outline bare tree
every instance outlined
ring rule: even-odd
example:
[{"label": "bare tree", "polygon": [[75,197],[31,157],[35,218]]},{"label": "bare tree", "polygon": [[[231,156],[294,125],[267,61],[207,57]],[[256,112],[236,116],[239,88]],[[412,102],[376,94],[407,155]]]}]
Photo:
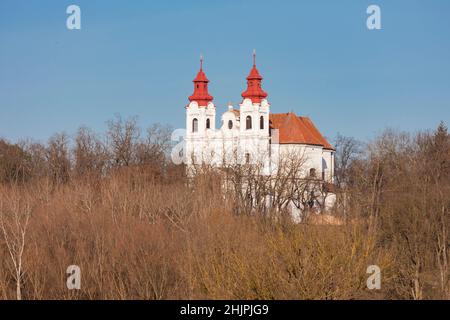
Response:
[{"label": "bare tree", "polygon": [[68,136],[64,133],[59,133],[61,134],[56,134],[49,139],[46,154],[47,161],[49,169],[49,173],[52,180],[56,184],[68,182],[70,177],[71,167],[69,155],[70,155],[69,148],[69,140]]},{"label": "bare tree", "polygon": [[48,163],[47,158],[47,150],[45,145],[41,143],[35,142],[31,140],[24,140],[21,144],[23,148],[29,156],[29,165],[31,178],[38,179],[50,176],[50,172]]},{"label": "bare tree", "polygon": [[449,237],[450,220],[449,216],[450,204],[448,197],[450,193],[450,137],[447,127],[444,122],[441,122],[433,134],[418,134],[417,141],[420,158],[418,165],[422,174],[431,185],[430,190],[433,195],[434,209],[432,213],[433,219],[433,227],[435,238],[434,245],[435,249],[436,261],[440,275],[439,280],[443,298],[450,299],[449,243]]},{"label": "bare tree", "polygon": [[0,199],[0,225],[11,260],[13,268],[13,274],[16,284],[16,296],[17,300],[21,300],[22,298],[21,286],[24,273],[23,270],[23,255],[26,242],[26,235],[32,209],[30,200],[27,195],[20,195],[21,190],[16,190],[11,193],[4,193]]},{"label": "bare tree", "polygon": [[0,140],[0,182],[21,183],[25,182],[29,179],[31,175],[30,168],[30,156],[23,147],[19,144],[11,144],[4,140]]},{"label": "bare tree", "polygon": [[171,128],[168,126],[163,126],[159,124],[154,124],[147,129],[147,135],[145,139],[142,139],[135,144],[135,163],[149,169],[157,176],[161,176],[163,173],[167,164],[168,154],[171,143]]},{"label": "bare tree", "polygon": [[353,160],[355,160],[361,153],[361,143],[355,139],[351,137],[346,137],[338,134],[335,140],[334,144],[336,149],[335,162],[335,175],[336,183],[338,187],[342,188],[348,183],[350,166],[351,166]]},{"label": "bare tree", "polygon": [[107,166],[108,156],[106,147],[97,135],[90,129],[86,127],[80,127],[75,140],[75,147],[73,151],[75,163],[74,168],[76,175],[81,176],[91,173],[96,173],[98,176],[103,174]]},{"label": "bare tree", "polygon": [[135,152],[135,146],[140,136],[140,130],[137,124],[137,119],[136,117],[123,120],[120,115],[116,115],[115,120],[111,120],[107,122],[108,129],[107,133],[107,137],[109,145],[109,150],[112,156],[113,166],[129,166],[134,164]]}]

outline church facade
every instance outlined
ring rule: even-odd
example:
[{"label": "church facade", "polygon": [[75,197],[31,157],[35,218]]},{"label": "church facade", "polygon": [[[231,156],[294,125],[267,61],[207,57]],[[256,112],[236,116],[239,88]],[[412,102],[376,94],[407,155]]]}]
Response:
[{"label": "church facade", "polygon": [[238,163],[242,164],[259,165],[263,168],[262,174],[270,175],[279,172],[279,167],[284,158],[291,157],[301,158],[302,177],[312,177],[330,184],[334,182],[334,165],[335,151],[333,147],[324,137],[308,117],[299,116],[292,112],[282,113],[272,113],[270,104],[267,99],[268,95],[262,88],[262,77],[257,68],[254,54],[253,65],[247,78],[247,87],[241,95],[243,99],[237,108],[230,104],[220,118],[220,125],[216,128],[217,109],[208,90],[209,81],[203,69],[203,60],[194,82],[194,92],[189,98],[190,103],[186,107],[186,117],[185,160],[188,168],[197,165],[208,164],[219,168]]}]

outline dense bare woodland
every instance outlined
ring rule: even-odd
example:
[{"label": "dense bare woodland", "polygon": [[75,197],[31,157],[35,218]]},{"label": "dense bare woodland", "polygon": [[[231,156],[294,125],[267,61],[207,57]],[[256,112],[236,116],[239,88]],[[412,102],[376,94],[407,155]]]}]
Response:
[{"label": "dense bare woodland", "polygon": [[[313,209],[302,223],[293,224],[279,205],[287,199],[307,202],[312,200],[296,198],[302,185],[288,190],[282,179],[276,185],[277,190],[267,190],[256,174],[250,185],[256,192],[241,192],[242,176],[250,176],[244,165],[221,172],[206,167],[193,179],[186,179],[184,166],[174,166],[169,158],[171,129],[157,124],[142,133],[134,119],[123,120],[119,117],[108,123],[108,131],[101,136],[82,127],[73,138],[61,133],[54,136],[44,145],[27,141],[15,144],[0,139],[0,298],[5,299],[353,299],[450,299],[449,267],[450,137],[443,122],[435,131],[410,134],[387,131],[370,143],[364,144],[339,135],[334,143],[337,149],[336,180],[337,205],[326,215],[341,223],[328,224]],[[368,265],[379,265],[382,273],[381,290],[368,290],[366,285]],[[81,290],[68,290],[66,286],[68,265],[78,265],[81,269]],[[277,195],[270,206],[254,198],[268,193]]]}]

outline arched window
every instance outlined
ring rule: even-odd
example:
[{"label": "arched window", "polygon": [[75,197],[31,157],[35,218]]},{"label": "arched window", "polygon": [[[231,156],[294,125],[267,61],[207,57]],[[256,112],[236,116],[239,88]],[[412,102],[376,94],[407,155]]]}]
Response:
[{"label": "arched window", "polygon": [[194,118],[193,120],[192,127],[192,132],[198,132],[198,119]]},{"label": "arched window", "polygon": [[252,129],[252,121],[251,116],[247,116],[246,119],[246,128],[247,130]]},{"label": "arched window", "polygon": [[264,118],[262,115],[260,118],[260,129],[264,129]]},{"label": "arched window", "polygon": [[250,155],[251,154],[247,153],[245,155],[245,163],[248,164],[250,163]]},{"label": "arched window", "polygon": [[233,127],[233,122],[234,121],[230,120],[228,122],[228,128],[231,130]]},{"label": "arched window", "polygon": [[210,129],[210,120],[209,117],[206,121],[206,129]]},{"label": "arched window", "polygon": [[316,176],[316,169],[312,168],[311,167],[309,174],[311,178],[315,178]]}]

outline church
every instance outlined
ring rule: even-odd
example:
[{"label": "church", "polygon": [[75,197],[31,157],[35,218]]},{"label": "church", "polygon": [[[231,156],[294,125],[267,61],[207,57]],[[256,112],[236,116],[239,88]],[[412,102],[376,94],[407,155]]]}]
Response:
[{"label": "church", "polygon": [[262,77],[256,66],[256,57],[254,52],[253,57],[253,65],[247,77],[247,87],[241,94],[242,100],[237,108],[230,104],[220,118],[220,126],[216,129],[216,113],[217,109],[208,90],[209,81],[203,69],[203,58],[200,62],[200,69],[194,80],[194,92],[189,98],[190,103],[186,107],[186,119],[185,160],[188,168],[197,165],[208,164],[218,168],[233,164],[261,165],[263,174],[271,175],[278,171],[278,167],[283,158],[293,155],[298,158],[302,158],[302,176],[314,178],[332,184],[334,180],[334,163],[335,151],[333,147],[324,137],[316,127],[310,118],[297,115],[293,112],[281,113],[271,113],[272,107],[267,98],[269,94],[262,88]]}]

